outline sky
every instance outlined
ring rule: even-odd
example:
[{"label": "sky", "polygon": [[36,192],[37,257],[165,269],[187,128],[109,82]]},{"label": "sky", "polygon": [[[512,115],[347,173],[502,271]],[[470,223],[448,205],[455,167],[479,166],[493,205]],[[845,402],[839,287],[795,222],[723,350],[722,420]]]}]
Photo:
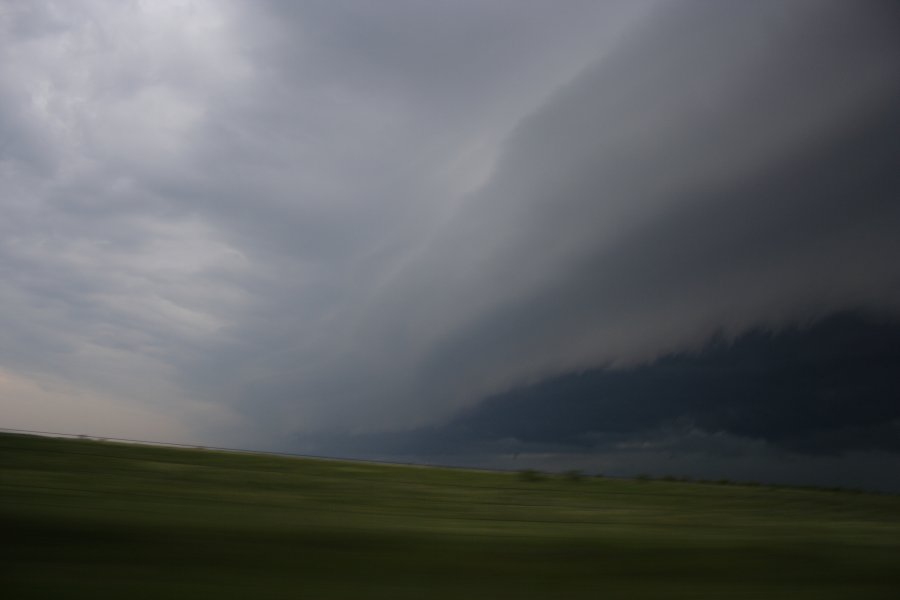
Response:
[{"label": "sky", "polygon": [[0,427],[345,456],[504,468],[580,469],[626,475],[638,472],[856,486],[899,491],[900,409],[900,187],[900,8],[891,0],[834,0],[406,1],[3,0],[0,17]]}]

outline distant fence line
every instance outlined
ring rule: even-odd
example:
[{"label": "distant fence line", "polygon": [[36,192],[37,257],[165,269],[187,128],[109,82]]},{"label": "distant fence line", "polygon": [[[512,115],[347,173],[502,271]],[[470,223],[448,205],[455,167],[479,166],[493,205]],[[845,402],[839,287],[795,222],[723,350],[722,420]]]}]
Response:
[{"label": "distant fence line", "polygon": [[91,440],[130,443],[167,447],[208,450],[237,453],[278,456],[322,460],[405,466],[416,466],[436,468],[457,469],[490,472],[509,472],[508,470],[424,463],[358,458],[346,458],[320,455],[260,450],[191,444],[93,435],[0,427],[1,432]]},{"label": "distant fence line", "polygon": [[[255,453],[260,454],[271,454],[293,456],[305,456],[303,455],[274,451],[265,451],[223,447],[208,446],[199,444],[191,444],[127,438],[82,434],[36,430],[23,429],[0,427],[0,432],[20,433],[37,435],[83,439],[87,439],[97,441],[108,441],[134,443],[158,446],[164,446],[184,448],[217,450],[221,451]],[[319,457],[307,456],[310,458],[327,458],[325,457]]]}]

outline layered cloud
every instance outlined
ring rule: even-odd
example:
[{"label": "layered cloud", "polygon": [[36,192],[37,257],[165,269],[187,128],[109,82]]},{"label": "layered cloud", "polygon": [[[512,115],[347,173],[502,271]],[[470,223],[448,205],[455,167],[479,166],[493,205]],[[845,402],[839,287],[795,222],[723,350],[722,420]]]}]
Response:
[{"label": "layered cloud", "polygon": [[[900,41],[892,2],[761,2],[453,3],[134,2],[11,2],[0,13],[0,204],[0,362],[17,384],[2,389],[8,407],[51,380],[90,398],[136,406],[178,423],[184,435],[230,444],[287,447],[297,434],[319,439],[441,426],[497,394],[599,368],[631,368],[761,327],[777,330],[844,310],[874,311],[889,321],[900,312],[900,204]],[[640,396],[615,410],[647,413],[657,400]],[[42,427],[41,411],[29,411],[11,425]],[[116,426],[88,403],[102,433],[114,436]]]}]

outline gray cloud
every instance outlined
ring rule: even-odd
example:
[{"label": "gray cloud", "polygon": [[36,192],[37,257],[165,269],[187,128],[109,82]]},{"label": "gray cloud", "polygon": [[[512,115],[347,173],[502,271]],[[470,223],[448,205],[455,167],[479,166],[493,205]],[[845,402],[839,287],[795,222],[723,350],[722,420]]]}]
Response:
[{"label": "gray cloud", "polygon": [[493,391],[567,370],[650,359],[668,350],[700,344],[718,328],[733,334],[756,324],[776,324],[854,306],[897,309],[896,187],[898,67],[893,26],[872,3],[864,11],[840,5],[774,3],[743,8],[728,4],[680,6],[658,11],[628,40],[593,65],[520,126],[508,140],[493,174],[416,259],[390,282],[364,318],[363,335],[388,341],[401,381],[384,393],[393,399],[430,397],[429,410],[457,407]]},{"label": "gray cloud", "polygon": [[[647,434],[701,432],[710,435],[724,434],[760,441],[793,453],[836,454],[849,450],[900,452],[900,407],[892,395],[900,385],[895,365],[900,361],[900,325],[871,316],[840,314],[800,327],[779,331],[752,330],[731,341],[719,338],[698,352],[669,355],[647,364],[621,369],[598,369],[557,377],[497,395],[457,415],[447,423],[399,434],[380,434],[368,440],[373,449],[392,448],[393,453],[434,452],[453,454],[474,444],[509,442],[571,451],[591,447],[608,449],[624,442],[644,441]],[[365,436],[355,443],[366,444]]]},{"label": "gray cloud", "polygon": [[0,399],[21,406],[40,384],[61,379],[65,386],[187,423],[193,436],[228,444],[280,445],[298,432],[320,435],[426,426],[449,418],[492,394],[577,370],[638,364],[675,351],[700,347],[715,331],[731,337],[759,325],[775,328],[852,307],[897,313],[900,276],[896,266],[900,66],[895,6],[887,2],[796,2],[571,2],[562,7],[537,2],[379,3],[208,2],[109,6],[91,2],[11,2],[0,14],[0,181],[4,219],[0,223],[0,369],[16,382]]},{"label": "gray cloud", "polygon": [[491,466],[508,469],[534,468],[557,471],[579,468],[591,472],[631,476],[640,473],[701,478],[855,486],[897,492],[900,488],[896,467],[900,462],[900,405],[895,400],[900,381],[896,366],[900,360],[900,323],[877,316],[847,313],[778,331],[752,330],[730,341],[720,336],[699,351],[670,355],[631,368],[597,369],[555,377],[491,397],[441,423],[409,430],[349,435],[299,436],[294,447],[300,451],[406,462]]}]

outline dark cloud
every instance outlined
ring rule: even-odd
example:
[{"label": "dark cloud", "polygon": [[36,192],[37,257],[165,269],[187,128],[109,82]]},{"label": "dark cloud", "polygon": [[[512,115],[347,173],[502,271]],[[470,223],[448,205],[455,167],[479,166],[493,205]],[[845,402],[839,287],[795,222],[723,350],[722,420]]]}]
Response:
[{"label": "dark cloud", "polygon": [[[810,416],[787,421],[783,435],[745,403],[716,405],[709,393],[698,407],[656,395],[660,358],[702,349],[716,331],[729,340],[761,327],[777,331],[848,309],[900,314],[898,155],[900,135],[900,40],[895,3],[874,1],[652,2],[455,2],[451,4],[291,2],[126,3],[112,7],[86,1],[9,2],[0,14],[0,303],[0,387],[9,376],[6,402],[25,407],[35,389],[58,379],[71,389],[166,415],[221,445],[279,446],[301,435],[328,445],[357,443],[354,434],[434,429],[435,443],[483,444],[484,461],[505,438],[483,431],[498,394],[525,386],[632,385],[632,402],[604,413],[616,427],[567,434],[567,411],[589,411],[582,404],[534,407],[535,422],[510,422],[510,438],[562,452],[578,442],[594,449],[652,439],[707,444],[722,437],[738,448],[748,439],[779,448],[838,450],[880,438],[869,422],[874,400],[858,410],[858,423],[840,402],[833,408],[848,427],[831,427],[797,389],[781,401]],[[468,408],[483,416],[465,428],[442,426]],[[791,375],[814,396],[825,391],[798,368]]]},{"label": "dark cloud", "polygon": [[900,323],[845,314],[833,316],[806,327],[794,327],[778,332],[755,330],[730,341],[718,339],[697,353],[673,355],[633,368],[596,370],[563,376],[485,400],[444,426],[451,432],[463,432],[473,440],[515,439],[522,442],[577,446],[594,444],[594,437],[609,434],[639,435],[670,428],[686,428],[760,440],[792,451],[837,453],[849,450],[900,450],[900,405],[895,397],[900,388]]},{"label": "dark cloud", "polygon": [[364,335],[391,344],[393,356],[405,357],[403,381],[383,394],[392,399],[429,397],[435,413],[524,382],[608,363],[629,364],[702,343],[718,328],[732,334],[760,324],[776,326],[847,308],[899,309],[896,235],[900,220],[896,201],[900,64],[891,7],[882,4],[770,3],[747,5],[688,3],[657,10],[634,32],[522,123],[506,142],[492,174],[426,248],[385,287],[366,316]]},{"label": "dark cloud", "polygon": [[[557,469],[585,466],[594,471],[606,464],[622,475],[643,472],[673,474],[689,473],[701,477],[727,476],[728,467],[715,462],[731,463],[731,476],[765,480],[794,479],[811,463],[822,471],[809,482],[828,482],[827,462],[863,464],[867,455],[880,465],[864,478],[870,488],[900,490],[900,482],[885,465],[900,460],[900,370],[900,321],[869,315],[844,313],[780,331],[752,330],[731,341],[719,336],[697,352],[669,355],[643,365],[622,369],[598,369],[564,375],[489,398],[442,424],[413,430],[339,437],[298,437],[295,448],[385,459],[481,464],[493,461],[508,469],[534,464]],[[832,474],[831,481],[853,481],[846,473]]]}]

